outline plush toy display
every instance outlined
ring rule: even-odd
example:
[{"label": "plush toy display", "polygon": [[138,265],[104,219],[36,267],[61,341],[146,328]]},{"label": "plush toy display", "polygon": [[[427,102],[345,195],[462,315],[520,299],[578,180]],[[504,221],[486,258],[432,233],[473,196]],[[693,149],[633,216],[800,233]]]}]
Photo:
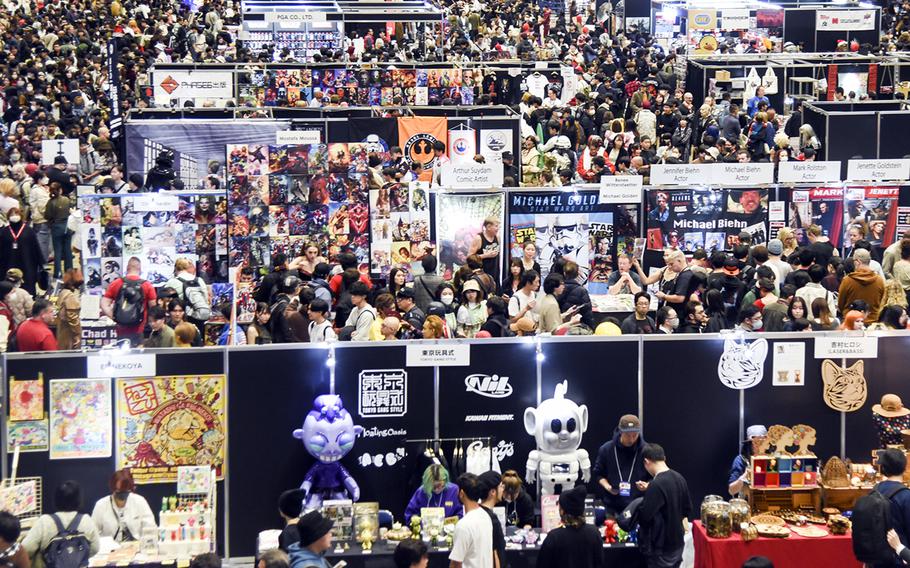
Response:
[{"label": "plush toy display", "polygon": [[529,484],[539,480],[542,494],[547,495],[559,494],[562,490],[574,487],[580,473],[582,479],[586,484],[589,480],[591,463],[587,451],[579,448],[588,424],[588,411],[585,405],[578,406],[574,401],[565,398],[568,382],[564,381],[556,385],[553,398],[545,400],[536,408],[527,408],[523,416],[527,433],[535,437],[538,449],[530,452],[528,457],[526,478]]},{"label": "plush toy display", "polygon": [[307,511],[320,507],[323,500],[336,499],[350,499],[357,501],[360,495],[359,485],[339,461],[353,448],[357,435],[362,434],[363,428],[353,424],[353,418],[344,407],[339,395],[320,395],[314,401],[314,408],[307,414],[301,429],[294,430],[293,436],[302,441],[306,450],[319,461],[310,468],[301,486],[305,493],[304,507]]}]

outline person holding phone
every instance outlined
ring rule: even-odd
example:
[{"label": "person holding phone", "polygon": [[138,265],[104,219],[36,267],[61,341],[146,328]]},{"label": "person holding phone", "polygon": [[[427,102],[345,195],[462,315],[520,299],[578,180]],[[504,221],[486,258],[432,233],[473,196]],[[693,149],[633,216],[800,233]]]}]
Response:
[{"label": "person holding phone", "polygon": [[641,434],[641,423],[638,417],[630,413],[621,417],[611,440],[602,445],[599,449],[592,473],[593,478],[597,484],[597,488],[608,514],[619,515],[633,499],[641,496],[646,488],[650,477],[644,467],[642,452],[646,444]]}]

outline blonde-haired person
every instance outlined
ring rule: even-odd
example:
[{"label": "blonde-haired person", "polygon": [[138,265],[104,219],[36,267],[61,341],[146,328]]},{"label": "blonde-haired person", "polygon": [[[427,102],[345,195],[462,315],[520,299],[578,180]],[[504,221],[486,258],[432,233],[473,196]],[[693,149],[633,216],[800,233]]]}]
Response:
[{"label": "blonde-haired person", "polygon": [[185,348],[192,347],[198,333],[198,329],[194,325],[185,321],[178,324],[174,330],[175,334],[176,347],[181,348]]},{"label": "blonde-haired person", "polygon": [[211,304],[208,287],[204,280],[196,275],[196,264],[188,258],[180,257],[175,261],[174,276],[165,283],[164,288],[171,288],[177,292],[177,298],[184,306],[186,320],[195,325],[202,331],[202,325],[211,317]]},{"label": "blonde-haired person", "polygon": [[506,521],[508,525],[520,528],[531,528],[535,521],[535,508],[534,501],[525,488],[523,480],[515,470],[508,470],[502,473],[501,481],[503,488],[502,501],[497,505],[506,509]]},{"label": "blonde-haired person", "polygon": [[444,338],[444,328],[445,326],[443,320],[439,316],[431,315],[426,318],[422,329],[423,333],[423,339],[440,339]]},{"label": "blonde-haired person", "polygon": [[779,229],[777,238],[782,242],[783,248],[782,257],[787,258],[794,253],[798,245],[795,232],[791,227],[784,227]]},{"label": "blonde-haired person", "polygon": [[14,180],[9,178],[0,179],[0,226],[8,226],[7,215],[11,209],[20,207],[19,201],[15,198],[16,190],[16,184]]}]

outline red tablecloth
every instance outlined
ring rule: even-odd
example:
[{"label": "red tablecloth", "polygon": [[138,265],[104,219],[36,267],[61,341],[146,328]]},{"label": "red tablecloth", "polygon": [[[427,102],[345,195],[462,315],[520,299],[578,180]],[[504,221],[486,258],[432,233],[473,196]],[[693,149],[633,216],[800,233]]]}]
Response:
[{"label": "red tablecloth", "polygon": [[812,538],[802,537],[792,532],[789,538],[760,538],[746,543],[737,533],[726,539],[714,539],[707,536],[706,531],[699,521],[694,521],[693,526],[693,539],[695,550],[695,568],[737,568],[751,556],[764,556],[770,559],[776,568],[862,568],[862,564],[855,560],[852,549],[852,539],[850,535],[841,536],[831,535],[821,538]]}]

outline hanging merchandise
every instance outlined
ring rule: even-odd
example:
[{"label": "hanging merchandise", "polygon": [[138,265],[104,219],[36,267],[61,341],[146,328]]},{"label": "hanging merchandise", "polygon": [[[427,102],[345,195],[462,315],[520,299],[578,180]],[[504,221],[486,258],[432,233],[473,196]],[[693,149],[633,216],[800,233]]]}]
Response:
[{"label": "hanging merchandise", "polygon": [[467,447],[467,451],[466,472],[478,475],[490,470],[501,472],[499,461],[493,453],[490,446],[485,445],[483,441],[476,440]]},{"label": "hanging merchandise", "polygon": [[747,389],[755,386],[761,382],[764,374],[764,365],[768,350],[768,344],[766,339],[762,338],[749,343],[728,339],[724,340],[724,351],[718,362],[718,375],[722,384],[732,389],[741,390]]},{"label": "hanging merchandise", "polygon": [[778,93],[778,78],[770,66],[767,66],[760,85],[764,87],[766,95],[773,95]]},{"label": "hanging merchandise", "polygon": [[444,142],[447,134],[447,119],[443,117],[408,117],[398,119],[399,138],[405,158],[410,164],[417,163],[422,166],[421,181],[431,181],[433,170],[437,165],[437,160],[434,153],[433,147],[436,142]]},{"label": "hanging merchandise", "polygon": [[743,102],[744,106],[747,104],[748,100],[754,96],[757,88],[762,86],[762,78],[758,73],[757,68],[752,67],[745,78],[745,82],[743,94],[744,99]]},{"label": "hanging merchandise", "polygon": [[106,458],[111,456],[112,436],[112,404],[110,379],[76,379],[54,380],[50,381],[50,400],[49,404],[50,430],[50,459]]}]

